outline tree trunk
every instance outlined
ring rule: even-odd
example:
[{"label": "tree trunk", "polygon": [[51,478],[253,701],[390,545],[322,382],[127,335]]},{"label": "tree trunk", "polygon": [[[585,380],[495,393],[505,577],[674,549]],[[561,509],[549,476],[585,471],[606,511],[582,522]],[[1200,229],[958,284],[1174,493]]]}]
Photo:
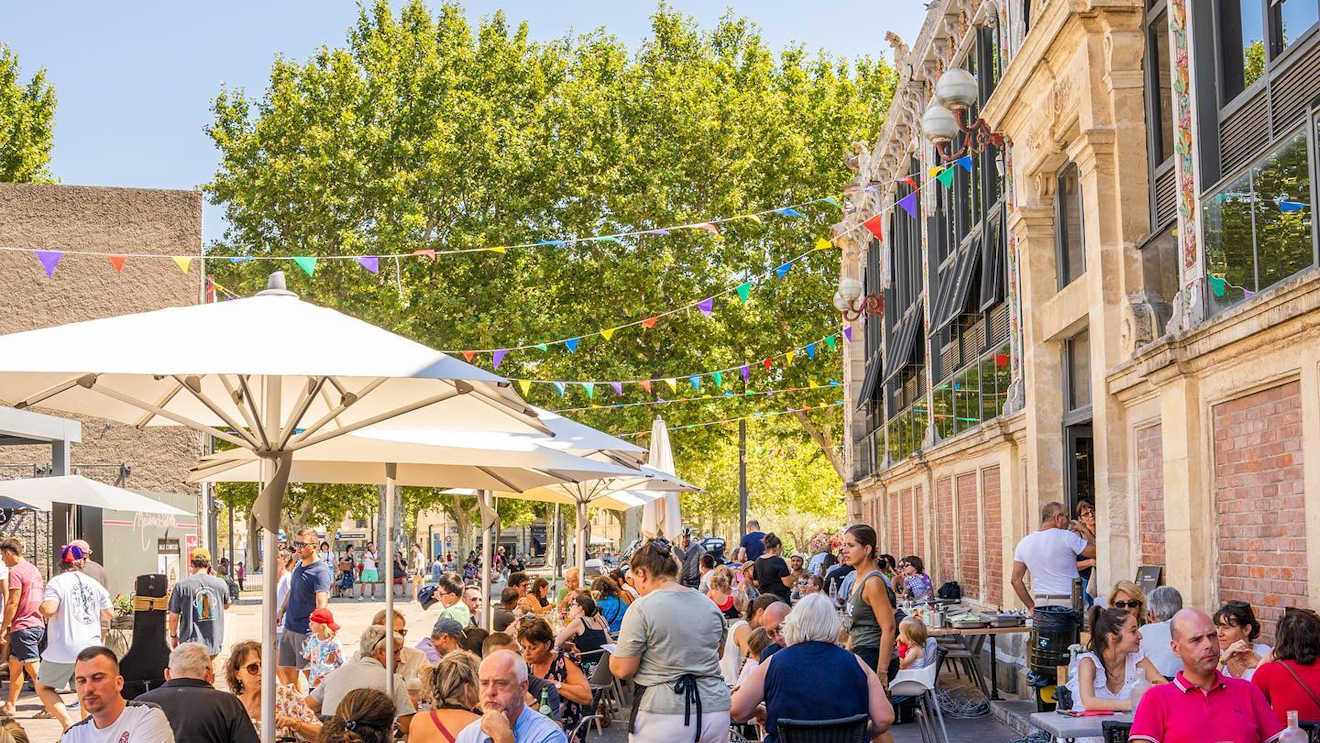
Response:
[{"label": "tree trunk", "polygon": [[472,521],[469,513],[460,503],[457,495],[450,495],[448,502],[442,504],[445,509],[454,521],[458,531],[457,544],[454,553],[459,564],[466,560],[469,550],[469,542],[472,525]]},{"label": "tree trunk", "polygon": [[805,411],[799,410],[794,412],[794,416],[813,441],[822,451],[840,479],[846,483],[849,479],[841,453],[835,448],[832,427],[828,424],[818,425],[813,422]]},{"label": "tree trunk", "polygon": [[260,530],[253,513],[249,512],[246,519],[247,535],[246,556],[245,569],[249,572],[256,572],[256,570],[261,564],[257,552]]}]

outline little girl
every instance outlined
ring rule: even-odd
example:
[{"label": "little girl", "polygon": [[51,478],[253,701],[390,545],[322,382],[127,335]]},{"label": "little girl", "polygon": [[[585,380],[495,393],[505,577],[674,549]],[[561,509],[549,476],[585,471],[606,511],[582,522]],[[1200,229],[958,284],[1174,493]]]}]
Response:
[{"label": "little girl", "polygon": [[748,653],[744,665],[741,670],[736,688],[744,682],[759,665],[759,658],[761,654],[770,643],[769,634],[761,627],[757,627],[749,636],[747,641]]},{"label": "little girl", "polygon": [[897,641],[897,649],[900,669],[924,667],[925,647],[928,637],[927,627],[921,620],[914,617],[904,618],[899,627],[899,635]]},{"label": "little girl", "polygon": [[339,627],[329,609],[319,607],[309,615],[310,633],[303,649],[303,656],[308,662],[307,669],[310,688],[318,686],[324,676],[342,665],[340,647],[335,637]]}]

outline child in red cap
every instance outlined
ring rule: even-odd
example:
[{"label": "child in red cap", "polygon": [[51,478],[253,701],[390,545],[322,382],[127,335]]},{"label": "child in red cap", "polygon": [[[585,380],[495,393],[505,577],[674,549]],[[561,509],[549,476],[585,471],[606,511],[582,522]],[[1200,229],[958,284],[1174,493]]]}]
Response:
[{"label": "child in red cap", "polygon": [[317,687],[324,676],[342,665],[340,646],[335,638],[340,626],[336,623],[332,613],[328,608],[317,608],[309,615],[310,634],[302,652],[308,663],[307,669],[310,687]]}]

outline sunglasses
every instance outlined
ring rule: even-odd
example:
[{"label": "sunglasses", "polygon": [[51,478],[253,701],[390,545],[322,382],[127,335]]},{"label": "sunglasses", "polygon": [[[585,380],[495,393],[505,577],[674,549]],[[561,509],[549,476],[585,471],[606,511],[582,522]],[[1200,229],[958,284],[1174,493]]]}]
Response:
[{"label": "sunglasses", "polygon": [[295,549],[302,549],[300,548],[315,546],[315,543],[311,542],[302,542],[296,541],[291,543]]},{"label": "sunglasses", "polygon": [[1133,609],[1143,607],[1143,602],[1134,600],[1132,601],[1117,601],[1113,602],[1113,607],[1123,609]]},{"label": "sunglasses", "polygon": [[250,663],[243,667],[246,672],[252,675],[256,675],[260,673],[261,668],[261,664],[259,661]]}]

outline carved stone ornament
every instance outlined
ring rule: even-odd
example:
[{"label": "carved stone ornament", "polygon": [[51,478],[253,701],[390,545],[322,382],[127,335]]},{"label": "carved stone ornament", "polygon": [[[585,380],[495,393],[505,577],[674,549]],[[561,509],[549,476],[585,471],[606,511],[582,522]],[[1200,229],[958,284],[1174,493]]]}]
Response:
[{"label": "carved stone ornament", "polygon": [[869,180],[873,157],[871,145],[864,141],[856,141],[849,144],[845,161],[848,168],[865,180]]},{"label": "carved stone ornament", "polygon": [[1021,410],[1025,407],[1025,391],[1021,375],[1011,381],[1009,388],[1007,390],[1006,399],[1003,410],[1003,416],[1011,415]]},{"label": "carved stone ornament", "polygon": [[1156,312],[1143,295],[1130,295],[1123,308],[1120,332],[1120,347],[1124,356],[1132,356],[1141,348],[1156,339]]},{"label": "carved stone ornament", "polygon": [[1173,299],[1170,317],[1165,327],[1165,335],[1169,337],[1175,337],[1187,332],[1200,322],[1203,310],[1200,299],[1202,295],[1199,278],[1185,286],[1176,293]]}]

